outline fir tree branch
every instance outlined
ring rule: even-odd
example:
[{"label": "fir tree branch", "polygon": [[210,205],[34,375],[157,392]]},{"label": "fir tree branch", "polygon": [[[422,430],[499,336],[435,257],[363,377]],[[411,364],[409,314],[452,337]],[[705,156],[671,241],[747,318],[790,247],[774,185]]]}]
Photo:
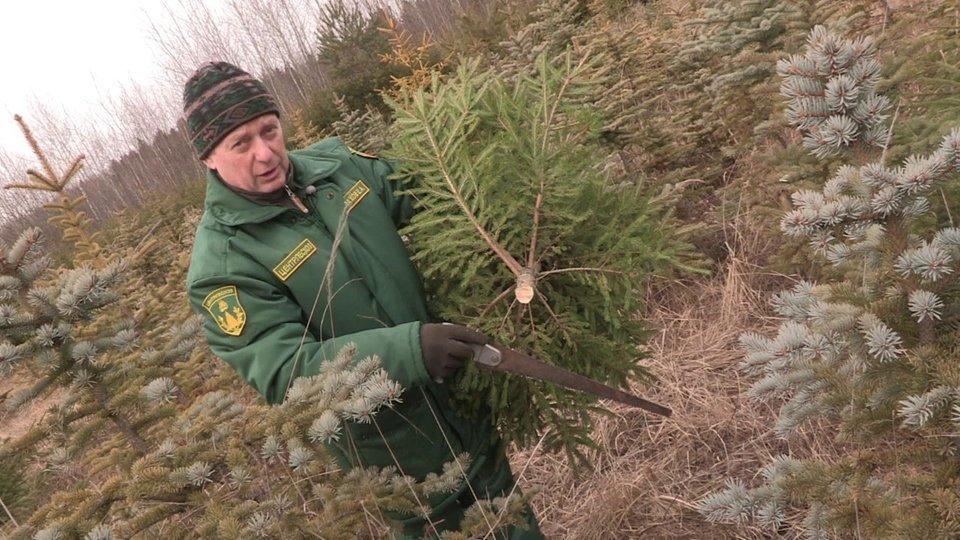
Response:
[{"label": "fir tree branch", "polygon": [[951,210],[950,209],[950,205],[947,200],[944,190],[940,187],[939,191],[944,204],[944,208],[947,214],[948,220],[951,226],[954,227],[955,225]]},{"label": "fir tree branch", "polygon": [[543,180],[540,181],[540,190],[536,197],[533,214],[533,220],[530,244],[527,260],[527,268],[533,272],[536,259],[535,255],[537,246],[538,233],[540,218],[540,211],[543,200],[543,193],[545,189],[545,184]]},{"label": "fir tree branch", "polygon": [[513,287],[510,287],[501,292],[501,293],[488,304],[484,308],[478,317],[480,319],[484,319],[491,309],[496,305],[502,300],[510,295],[513,290]]},{"label": "fir tree branch", "polygon": [[559,318],[550,306],[548,302],[543,297],[543,295],[537,295],[538,298],[544,306],[550,315],[556,323],[558,328],[568,340],[572,340],[572,338],[566,328],[566,327]]},{"label": "fir tree branch", "polygon": [[[465,483],[467,488],[470,492],[475,500],[480,500],[480,498],[469,481],[468,475],[459,457],[455,452],[447,436],[445,431],[441,429],[440,431],[449,450],[454,457],[454,463],[457,467]],[[437,414],[432,405],[429,408],[430,412],[438,426],[441,425]],[[488,526],[491,526],[485,512],[481,511],[484,519]],[[425,391],[421,386],[420,391],[426,397]],[[383,436],[378,425],[378,432]]]},{"label": "fir tree branch", "polygon": [[[519,276],[523,272],[520,264],[506,249],[502,247],[482,225],[477,217],[466,202],[461,191],[453,180],[453,175],[447,165],[446,155],[449,149],[448,147],[441,148],[440,144],[428,121],[424,117],[423,122],[425,132],[433,152],[435,161],[451,193],[467,219],[474,227],[493,252],[503,261],[515,276]],[[456,133],[461,132],[461,127],[454,127],[451,132]],[[465,120],[465,114],[459,118],[461,125]],[[452,143],[452,138],[448,145]]]},{"label": "fir tree branch", "polygon": [[126,418],[114,412],[109,406],[107,389],[101,381],[95,381],[91,388],[91,394],[102,409],[107,417],[127,439],[136,450],[142,455],[146,455],[149,451],[148,445],[130,425]]},{"label": "fir tree branch", "polygon": [[545,277],[549,275],[576,272],[588,272],[603,273],[617,275],[626,275],[625,272],[602,268],[586,267],[572,267],[570,268],[556,269],[547,271],[540,274],[540,277]]},{"label": "fir tree branch", "polygon": [[184,504],[188,502],[188,499],[187,495],[180,493],[175,493],[171,494],[165,494],[152,496],[141,499],[141,502],[153,502],[171,504]]},{"label": "fir tree branch", "polygon": [[85,155],[79,155],[71,165],[67,168],[67,172],[63,176],[63,177],[59,183],[59,186],[61,190],[72,177],[79,171],[83,164],[83,160],[85,159]]},{"label": "fir tree branch", "polygon": [[502,332],[504,327],[506,324],[513,310],[514,305],[519,302],[514,298],[510,305],[507,309],[503,317],[500,322],[498,329],[498,332]]},{"label": "fir tree branch", "polygon": [[56,188],[56,180],[57,176],[46,156],[41,150],[31,131],[23,119],[20,115],[15,115],[14,119],[18,124],[28,144],[39,160],[49,180],[44,181],[53,188],[51,191],[58,191]]},{"label": "fir tree branch", "polygon": [[79,407],[69,414],[62,415],[59,423],[63,425],[68,425],[80,419],[93,414],[100,410],[100,406],[97,404],[89,401],[87,404]]},{"label": "fir tree branch", "polygon": [[301,501],[305,502],[309,500],[302,490],[298,484],[297,480],[294,478],[290,467],[284,465],[283,469],[290,483],[297,492],[301,500]]},{"label": "fir tree branch", "polygon": [[75,362],[72,360],[68,360],[64,363],[59,365],[55,369],[31,387],[28,392],[32,399],[39,395],[59,379],[61,375],[65,374],[73,368]]},{"label": "fir tree branch", "polygon": [[[541,151],[544,155],[549,145],[549,136],[551,132],[550,128],[553,124],[554,119],[560,106],[565,103],[564,97],[566,90],[571,84],[574,79],[581,74],[581,71],[588,62],[588,59],[592,56],[586,51],[580,58],[575,68],[568,69],[567,75],[563,80],[555,96],[553,104],[545,114],[544,124],[545,128],[541,142]],[[546,67],[548,61],[546,56],[542,56],[541,60]],[[543,87],[544,94],[548,90],[545,84]],[[544,104],[548,101],[544,95]],[[540,69],[546,71],[545,67]]]},{"label": "fir tree branch", "polygon": [[[534,316],[532,308],[529,304],[525,304],[526,312],[529,318],[530,337],[536,338],[537,331],[537,327],[536,320]],[[541,297],[541,294],[536,296]]]},{"label": "fir tree branch", "polygon": [[0,330],[14,330],[22,328],[26,328],[30,330],[33,330],[42,325],[53,322],[54,318],[53,317],[44,315],[45,316],[39,316],[28,320],[4,325],[0,325]]},{"label": "fir tree branch", "polygon": [[56,192],[57,190],[53,187],[52,187],[47,183],[46,179],[37,175],[33,175],[42,180],[42,184],[24,184],[18,183],[8,184],[3,187],[6,189],[14,189],[37,190]]},{"label": "fir tree branch", "polygon": [[167,519],[171,516],[182,513],[186,510],[186,498],[181,495],[177,496],[169,496],[169,498],[175,498],[184,497],[182,501],[178,500],[164,501],[167,496],[153,497],[148,501],[155,501],[164,504],[163,510],[159,511],[154,510],[144,518],[144,514],[140,514],[135,519],[137,523],[136,527],[132,529],[124,530],[124,537],[129,538],[134,538],[139,533]]}]

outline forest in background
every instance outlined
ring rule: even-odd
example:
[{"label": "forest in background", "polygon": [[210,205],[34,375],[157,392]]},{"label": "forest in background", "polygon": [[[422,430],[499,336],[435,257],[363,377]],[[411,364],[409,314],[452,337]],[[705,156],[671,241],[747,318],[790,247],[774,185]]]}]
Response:
[{"label": "forest in background", "polygon": [[[377,55],[387,53],[386,38],[374,25],[349,27],[356,22],[348,18],[381,11],[402,22],[404,31],[416,38],[450,36],[464,17],[488,18],[495,4],[484,0],[391,3],[371,0],[344,3],[342,8],[323,7],[321,2],[302,0],[261,1],[257,0],[229,0],[214,11],[201,0],[178,0],[165,3],[165,18],[149,21],[151,38],[162,61],[162,77],[154,87],[132,82],[120,85],[104,98],[101,108],[78,118],[39,102],[20,114],[28,121],[36,137],[43,141],[50,161],[64,167],[78,155],[85,155],[87,164],[72,189],[88,197],[90,217],[99,222],[124,209],[140,207],[149,194],[168,192],[171,187],[184,186],[203,172],[190,149],[180,117],[182,110],[182,85],[191,72],[204,62],[220,59],[235,63],[261,78],[278,99],[285,117],[309,104],[325,111],[317,120],[329,123],[334,116],[333,95],[345,96],[354,107],[369,99],[374,88],[388,83],[393,67],[381,66]],[[46,220],[37,205],[48,200],[42,194],[8,190],[0,200],[0,238],[11,240],[11,220],[17,219],[16,231],[23,222],[41,224]],[[0,149],[0,177],[19,178],[31,164],[28,156],[12,155]],[[351,40],[351,47],[320,49],[322,35]]]},{"label": "forest in background", "polygon": [[[870,149],[819,159],[804,151],[801,137],[791,130],[776,63],[802,51],[815,24],[825,24],[838,35],[875,38],[883,66],[878,90],[891,100],[892,139],[882,147],[883,161],[895,164],[914,154],[930,154],[958,123],[957,84],[958,8],[949,2],[639,2],[600,0],[522,5],[492,2],[454,3],[445,17],[429,2],[408,2],[386,9],[416,45],[426,36],[432,45],[428,64],[454,66],[462,53],[481,51],[491,58],[508,57],[510,48],[526,41],[542,51],[559,42],[575,50],[597,50],[620,55],[613,64],[627,84],[624,101],[611,104],[624,112],[605,134],[617,149],[619,170],[651,192],[673,192],[674,218],[691,226],[686,234],[712,268],[711,277],[670,277],[647,283],[645,318],[654,330],[647,363],[658,380],[652,395],[676,409],[673,420],[652,419],[613,406],[614,416],[599,416],[595,433],[601,449],[592,455],[595,470],[578,477],[563,459],[528,448],[512,455],[524,486],[541,486],[533,501],[551,538],[674,538],[767,537],[772,531],[809,538],[817,528],[807,513],[746,499],[734,513],[703,514],[698,502],[738,480],[751,485],[774,455],[817,460],[853,471],[862,484],[828,496],[813,485],[771,488],[798,493],[792,502],[821,498],[846,509],[838,500],[859,499],[832,527],[838,537],[909,537],[910,524],[892,526],[897,519],[880,506],[898,507],[897,493],[881,490],[863,470],[882,470],[890,478],[889,460],[934,450],[905,447],[914,436],[891,421],[870,424],[884,434],[896,433],[902,451],[880,452],[881,443],[843,435],[844,415],[822,410],[789,437],[773,428],[781,405],[747,395],[753,377],[740,371],[743,354],[738,343],[743,332],[774,333],[784,315],[769,308],[768,297],[799,279],[828,278],[830,266],[778,231],[792,192],[824,183],[840,165],[868,161]],[[160,129],[137,149],[112,162],[106,177],[113,190],[95,189],[96,175],[83,181],[91,214],[99,222],[123,209],[150,203],[102,230],[101,242],[116,249],[142,249],[145,236],[155,241],[138,264],[146,283],[169,293],[176,289],[200,198],[197,169],[180,132]],[[306,91],[319,83],[293,77],[286,83],[272,82],[289,110],[290,133],[306,134],[311,126],[331,126],[348,139],[350,124],[339,123],[334,93],[345,97],[349,109],[386,111],[378,90],[417,71],[409,65],[363,64],[371,70],[354,81],[336,77],[337,68],[356,75],[357,54],[366,58],[391,52],[387,20],[361,9],[360,24],[314,40],[321,91]],[[938,467],[926,456],[900,484],[936,486],[920,497],[946,516],[956,515],[956,466]],[[944,183],[931,205],[951,225],[956,179]],[[950,422],[951,390],[944,386],[922,414]],[[206,367],[207,389],[233,384],[228,373]],[[46,467],[44,474],[78,479],[78,472],[63,464]],[[949,539],[957,519],[946,517],[940,535]],[[163,197],[150,196],[157,177],[168,186]],[[24,225],[4,228],[3,240],[11,242]],[[954,351],[936,353],[955,364]],[[37,503],[23,495],[21,510]],[[86,153],[66,146],[63,156]],[[38,223],[46,219],[40,210],[30,219]],[[843,461],[852,452],[859,457],[853,464]],[[185,170],[164,169],[172,161]],[[311,73],[309,65],[288,68]],[[7,412],[5,422],[19,414]]]}]

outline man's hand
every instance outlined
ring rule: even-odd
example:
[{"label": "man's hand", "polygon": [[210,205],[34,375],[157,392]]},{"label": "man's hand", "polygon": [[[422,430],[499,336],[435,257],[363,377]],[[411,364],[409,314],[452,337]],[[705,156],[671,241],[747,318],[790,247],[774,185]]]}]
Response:
[{"label": "man's hand", "polygon": [[442,379],[453,374],[472,358],[473,350],[469,344],[483,345],[489,343],[490,339],[486,335],[463,326],[448,324],[438,324],[428,323],[422,325],[420,335],[422,351],[425,365],[428,372],[434,379]]}]

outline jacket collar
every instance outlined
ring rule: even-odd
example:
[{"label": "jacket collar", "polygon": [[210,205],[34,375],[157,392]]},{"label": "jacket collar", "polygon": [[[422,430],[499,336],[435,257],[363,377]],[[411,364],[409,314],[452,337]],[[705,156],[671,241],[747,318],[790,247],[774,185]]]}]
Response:
[{"label": "jacket collar", "polygon": [[[206,210],[216,221],[229,226],[238,226],[265,222],[287,211],[287,207],[259,205],[235,192],[225,185],[214,170],[208,170],[206,175],[207,183],[205,201]],[[289,158],[293,173],[291,182],[293,189],[298,190],[310,185],[318,184],[335,172],[342,165],[339,160],[321,157],[304,155],[297,152],[289,152]]]}]

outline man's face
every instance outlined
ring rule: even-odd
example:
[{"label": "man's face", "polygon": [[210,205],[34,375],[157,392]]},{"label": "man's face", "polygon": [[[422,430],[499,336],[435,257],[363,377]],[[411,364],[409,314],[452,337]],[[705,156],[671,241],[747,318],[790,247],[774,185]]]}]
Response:
[{"label": "man's face", "polygon": [[203,162],[207,167],[216,171],[225,183],[239,189],[252,192],[265,193],[276,191],[285,184],[289,161],[279,118],[273,114],[264,114],[234,129],[218,144]]}]

